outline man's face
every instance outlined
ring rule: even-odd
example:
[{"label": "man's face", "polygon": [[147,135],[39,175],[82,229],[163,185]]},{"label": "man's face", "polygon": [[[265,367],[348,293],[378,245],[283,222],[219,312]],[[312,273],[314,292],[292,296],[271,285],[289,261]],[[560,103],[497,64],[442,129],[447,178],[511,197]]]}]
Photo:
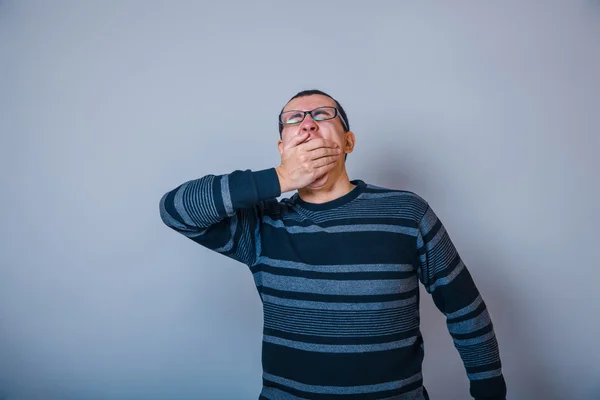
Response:
[{"label": "man's face", "polygon": [[[338,144],[342,150],[345,148],[346,137],[349,132],[344,132],[344,128],[339,116],[331,120],[315,121],[308,113],[300,124],[292,125],[284,125],[281,139],[278,144],[280,152],[287,143],[296,135],[300,132],[305,131],[309,133],[307,141],[317,138],[322,138],[330,140]],[[327,106],[336,107],[336,103],[331,98],[321,95],[311,95],[292,99],[284,108],[283,112],[292,110],[309,111],[319,107]]]}]

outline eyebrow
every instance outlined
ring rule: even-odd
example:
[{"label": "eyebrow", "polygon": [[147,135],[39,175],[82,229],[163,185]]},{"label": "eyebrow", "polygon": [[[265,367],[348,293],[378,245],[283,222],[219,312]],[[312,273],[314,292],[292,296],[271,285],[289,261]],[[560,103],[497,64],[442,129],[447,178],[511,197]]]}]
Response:
[{"label": "eyebrow", "polygon": [[283,110],[282,113],[285,112],[293,112],[291,111],[302,112],[311,111],[319,108],[326,107],[337,108],[334,106],[326,105],[322,105],[313,108],[309,110],[299,110],[295,109],[287,110]]}]

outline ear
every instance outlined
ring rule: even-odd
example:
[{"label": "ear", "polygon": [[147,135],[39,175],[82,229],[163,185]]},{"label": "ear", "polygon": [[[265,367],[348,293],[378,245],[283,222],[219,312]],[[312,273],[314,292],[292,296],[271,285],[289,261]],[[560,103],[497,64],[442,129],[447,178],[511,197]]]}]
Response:
[{"label": "ear", "polygon": [[356,141],[354,133],[351,131],[345,133],[344,152],[347,154],[352,153],[355,146],[355,141]]},{"label": "ear", "polygon": [[283,150],[283,141],[281,140],[279,140],[277,144],[279,153],[280,153],[280,156],[282,156]]}]

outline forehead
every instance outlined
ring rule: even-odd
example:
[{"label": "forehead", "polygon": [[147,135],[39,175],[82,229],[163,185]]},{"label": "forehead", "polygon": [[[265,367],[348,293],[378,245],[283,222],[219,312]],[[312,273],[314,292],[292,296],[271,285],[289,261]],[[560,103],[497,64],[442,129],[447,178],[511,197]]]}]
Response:
[{"label": "forehead", "polygon": [[318,107],[325,106],[329,106],[336,107],[335,102],[330,98],[326,96],[322,95],[314,94],[316,95],[303,96],[292,100],[284,107],[284,111],[295,110],[308,111]]}]

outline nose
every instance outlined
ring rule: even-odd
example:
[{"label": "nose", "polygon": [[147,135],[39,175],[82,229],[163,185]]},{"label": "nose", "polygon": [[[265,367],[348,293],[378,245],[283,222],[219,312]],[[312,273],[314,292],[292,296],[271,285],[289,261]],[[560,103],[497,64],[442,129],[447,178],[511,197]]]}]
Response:
[{"label": "nose", "polygon": [[310,132],[314,132],[318,130],[318,125],[315,120],[314,120],[310,114],[307,114],[303,121],[302,122],[300,128],[301,131]]}]

